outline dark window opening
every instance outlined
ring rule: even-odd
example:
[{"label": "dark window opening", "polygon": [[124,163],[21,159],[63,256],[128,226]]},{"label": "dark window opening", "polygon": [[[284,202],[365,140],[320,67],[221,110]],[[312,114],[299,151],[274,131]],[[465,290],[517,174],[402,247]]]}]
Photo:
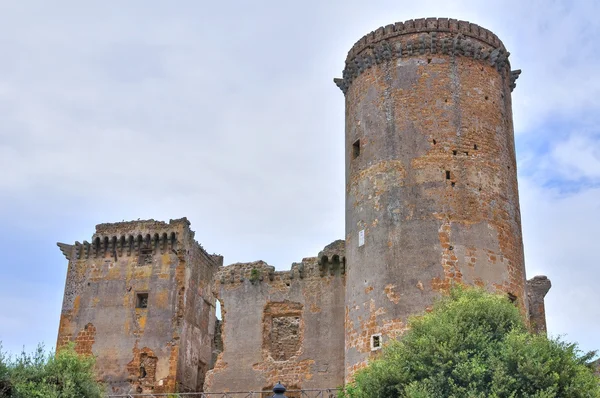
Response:
[{"label": "dark window opening", "polygon": [[457,156],[455,155],[457,155],[457,150],[453,150],[453,155]]},{"label": "dark window opening", "polygon": [[431,63],[432,59],[430,58],[428,58],[427,61],[428,64]]},{"label": "dark window opening", "polygon": [[138,293],[137,296],[136,304],[136,308],[147,308],[148,306],[148,293]]},{"label": "dark window opening", "polygon": [[437,143],[437,142],[434,138],[432,141],[435,146]]},{"label": "dark window opening", "polygon": [[371,340],[373,350],[381,348],[381,335],[374,335],[370,338],[372,338],[372,342]]},{"label": "dark window opening", "polygon": [[445,171],[446,177],[447,180],[451,179],[451,176],[450,171]]},{"label": "dark window opening", "polygon": [[488,100],[488,96],[485,96],[485,100]]},{"label": "dark window opening", "polygon": [[474,149],[477,150],[478,148],[477,144],[474,144]]},{"label": "dark window opening", "polygon": [[511,303],[515,303],[517,299],[517,296],[512,293],[508,293],[507,295],[509,300],[510,300]]},{"label": "dark window opening", "polygon": [[452,182],[451,185],[453,188],[455,186],[455,182]]},{"label": "dark window opening", "polygon": [[147,373],[144,366],[142,366],[144,365],[140,366],[140,378],[145,378],[147,375]]},{"label": "dark window opening", "polygon": [[152,264],[153,252],[152,248],[141,248],[139,254],[138,261],[138,265],[141,266],[145,265]]},{"label": "dark window opening", "polygon": [[360,154],[360,140],[358,140],[353,143],[352,155],[353,153],[353,159],[356,159]]},{"label": "dark window opening", "polygon": [[199,361],[197,369],[196,382],[196,391],[203,391],[203,388],[206,374],[207,370],[207,366],[203,362]]},{"label": "dark window opening", "polygon": [[464,153],[467,157],[469,154],[468,152],[464,152]]}]

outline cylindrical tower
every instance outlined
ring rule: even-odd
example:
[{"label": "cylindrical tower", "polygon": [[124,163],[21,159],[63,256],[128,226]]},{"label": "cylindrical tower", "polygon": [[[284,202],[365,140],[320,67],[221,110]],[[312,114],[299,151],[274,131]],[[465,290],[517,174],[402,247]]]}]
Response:
[{"label": "cylindrical tower", "polygon": [[511,92],[520,71],[511,72],[507,52],[499,39],[489,31],[471,23],[449,19],[426,18],[382,27],[359,40],[349,52],[342,79],[334,79],[346,96],[346,257],[347,265],[346,296],[346,379],[350,378],[386,340],[399,334],[406,328],[408,316],[425,311],[440,292],[459,282],[506,292],[526,314],[525,278],[511,103]]}]

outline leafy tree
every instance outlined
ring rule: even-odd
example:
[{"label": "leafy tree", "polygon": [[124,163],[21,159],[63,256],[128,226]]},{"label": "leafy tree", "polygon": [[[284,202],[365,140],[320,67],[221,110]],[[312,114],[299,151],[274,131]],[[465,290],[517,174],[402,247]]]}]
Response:
[{"label": "leafy tree", "polygon": [[399,341],[394,341],[384,348],[381,356],[355,375],[355,381],[347,385],[341,396],[348,398],[436,398],[444,397],[465,398],[518,398],[523,397],[554,398],[600,397],[600,382],[593,372],[591,361],[596,352],[584,354],[574,344],[529,333],[517,308],[505,297],[487,293],[480,289],[456,287],[447,296],[438,301],[431,312],[410,320],[410,328]]},{"label": "leafy tree", "polygon": [[94,358],[89,356],[79,356],[71,346],[61,349],[57,355],[45,353],[44,348],[40,345],[33,354],[23,352],[15,358],[9,358],[0,351],[0,397],[23,398],[99,398],[103,396],[103,391],[99,383],[95,380],[94,367]]}]

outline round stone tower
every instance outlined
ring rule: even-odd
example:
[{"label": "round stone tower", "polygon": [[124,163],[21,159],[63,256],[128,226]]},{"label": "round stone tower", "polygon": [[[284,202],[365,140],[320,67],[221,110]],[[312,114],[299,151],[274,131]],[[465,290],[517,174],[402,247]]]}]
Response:
[{"label": "round stone tower", "polygon": [[526,317],[525,278],[511,103],[511,93],[520,71],[511,71],[505,46],[493,33],[474,24],[450,19],[426,18],[382,27],[359,40],[348,53],[342,79],[334,80],[346,96],[346,253],[347,269],[346,292],[346,379],[350,378],[390,338],[403,333],[410,315],[424,312],[439,294],[455,283],[483,286],[492,291],[503,291],[518,305]]}]

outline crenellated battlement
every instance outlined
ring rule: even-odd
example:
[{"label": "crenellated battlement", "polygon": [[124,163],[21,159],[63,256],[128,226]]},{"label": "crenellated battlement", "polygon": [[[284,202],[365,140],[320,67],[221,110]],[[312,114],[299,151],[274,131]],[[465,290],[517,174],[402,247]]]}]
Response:
[{"label": "crenellated battlement", "polygon": [[285,280],[289,280],[297,278],[302,279],[312,277],[323,277],[329,275],[334,276],[338,270],[341,275],[345,274],[345,259],[344,240],[338,240],[326,246],[316,257],[303,258],[301,262],[294,262],[289,270],[283,271],[276,271],[274,267],[261,260],[247,263],[236,263],[228,265],[220,269],[217,279],[221,284],[230,284],[248,281],[253,283],[265,281],[273,281],[277,279]]},{"label": "crenellated battlement", "polygon": [[169,252],[177,249],[178,240],[177,233],[173,232],[169,233],[165,232],[161,234],[156,233],[152,234],[141,235],[99,236],[95,236],[91,243],[87,241],[77,242],[73,245],[58,243],[57,244],[67,259],[83,259],[100,257],[104,257],[107,255],[116,254],[120,257],[124,255],[129,256],[134,255],[138,255],[143,251],[148,251],[152,254]]},{"label": "crenellated battlement", "polygon": [[[346,60],[342,78],[333,79],[335,83],[345,94],[355,78],[371,67],[393,59],[422,55],[442,54],[446,55],[470,57],[484,61],[495,67],[498,71],[504,73],[504,69],[511,69],[508,60],[510,54],[496,35],[484,28],[466,21],[444,18],[422,18],[404,22],[400,22],[382,27],[362,37],[349,51]],[[511,90],[514,88],[518,73],[509,74]]]},{"label": "crenellated battlement", "polygon": [[324,276],[328,271],[332,276],[338,268],[342,272],[340,273],[345,274],[346,259],[345,254],[345,240],[337,240],[326,246],[317,256],[321,276]]},{"label": "crenellated battlement", "polygon": [[163,254],[167,252],[176,251],[187,243],[198,246],[202,253],[214,262],[214,256],[207,253],[194,239],[194,232],[189,228],[190,223],[185,217],[180,219],[172,219],[168,223],[154,220],[142,220],[112,223],[105,223],[97,225],[91,241],[76,242],[72,245],[58,242],[57,245],[68,260],[76,260],[109,256],[126,256],[153,255],[159,253]]},{"label": "crenellated battlement", "polygon": [[381,27],[365,35],[355,43],[348,53],[345,63],[349,63],[354,57],[367,48],[369,48],[380,41],[403,35],[417,33],[428,33],[437,32],[458,33],[486,43],[494,48],[500,48],[505,50],[504,45],[498,37],[492,32],[475,24],[465,21],[447,18],[420,18],[403,22],[399,22]]},{"label": "crenellated battlement", "polygon": [[189,228],[191,224],[187,218],[185,217],[178,219],[172,219],[167,223],[163,221],[157,221],[153,219],[145,220],[137,220],[112,223],[104,223],[96,225],[96,231],[93,238],[97,236],[125,235],[129,234],[134,235],[141,234],[143,235],[145,231],[153,231],[157,232],[164,231],[172,231],[179,228],[185,229],[191,232]]},{"label": "crenellated battlement", "polygon": [[274,267],[261,260],[247,263],[236,263],[228,265],[220,269],[217,278],[221,284],[241,282],[248,280],[252,282],[262,281],[266,279],[273,281],[276,272]]}]

